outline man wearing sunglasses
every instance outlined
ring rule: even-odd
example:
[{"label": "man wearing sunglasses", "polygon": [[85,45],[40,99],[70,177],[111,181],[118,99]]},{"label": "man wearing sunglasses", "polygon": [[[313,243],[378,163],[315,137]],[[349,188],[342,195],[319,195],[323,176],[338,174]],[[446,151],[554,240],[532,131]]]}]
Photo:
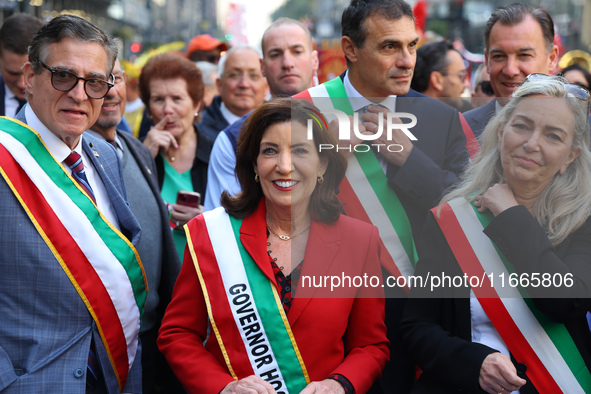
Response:
[{"label": "man wearing sunglasses", "polygon": [[490,82],[490,77],[486,68],[486,63],[481,63],[474,74],[472,82],[473,82],[471,104],[473,108],[481,107],[487,104],[494,99],[494,91]]},{"label": "man wearing sunglasses", "polygon": [[0,313],[2,320],[0,327],[0,392],[84,392],[88,393],[141,392],[141,354],[138,337],[147,288],[144,271],[134,245],[139,241],[140,228],[127,203],[120,162],[115,149],[107,143],[83,134],[98,119],[104,99],[115,81],[111,74],[117,53],[117,42],[92,24],[77,16],[63,15],[52,20],[37,31],[29,49],[29,59],[23,70],[28,103],[17,115],[17,120],[0,118],[0,272]]},{"label": "man wearing sunglasses", "polygon": [[480,135],[491,118],[507,101],[528,75],[532,73],[550,74],[556,66],[558,58],[558,47],[553,43],[554,37],[554,22],[547,11],[519,3],[500,7],[492,13],[486,25],[484,41],[485,51],[485,63],[490,76],[490,83],[497,99],[481,107],[465,112],[464,116],[476,138]]}]

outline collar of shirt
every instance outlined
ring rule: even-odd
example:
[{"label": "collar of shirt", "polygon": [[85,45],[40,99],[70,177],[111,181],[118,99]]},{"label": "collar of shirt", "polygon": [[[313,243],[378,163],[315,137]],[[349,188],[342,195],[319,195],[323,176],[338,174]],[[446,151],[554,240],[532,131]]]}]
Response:
[{"label": "collar of shirt", "polygon": [[[28,104],[25,108],[25,116],[28,124],[33,130],[37,131],[50,152],[56,159],[58,162],[62,163],[68,157],[72,150],[40,121],[30,106]],[[73,150],[79,154],[83,155],[81,143],[81,137]],[[64,163],[63,165],[69,169]]]},{"label": "collar of shirt", "polygon": [[5,115],[11,117],[15,116],[20,104],[16,96],[9,88],[5,83],[4,86],[5,96],[4,100],[5,110]]},{"label": "collar of shirt", "polygon": [[[358,92],[352,84],[348,76],[348,71],[345,75],[343,82],[346,94],[350,101],[352,108],[356,112],[363,108],[367,106],[377,104],[367,99]],[[395,112],[396,95],[390,95],[378,104],[380,104],[387,108],[391,112]]]},{"label": "collar of shirt", "polygon": [[495,114],[497,114],[501,111],[503,107],[499,102],[499,101],[495,99]]},{"label": "collar of shirt", "polygon": [[[108,220],[112,224],[120,230],[120,225],[117,218],[117,214],[112,204],[99,173],[94,167],[91,160],[82,148],[82,135],[73,151],[81,155],[88,181],[94,193],[98,207],[101,212]],[[69,174],[72,174],[72,170],[63,161],[68,157],[72,150],[43,124],[36,115],[30,106],[26,104],[25,109],[25,115],[27,123],[32,129],[37,131],[50,152]]]},{"label": "collar of shirt", "polygon": [[229,110],[222,101],[220,107],[220,111],[230,126],[232,124],[241,118],[241,117],[236,115]]},{"label": "collar of shirt", "polygon": [[15,95],[5,83],[4,85],[5,93],[5,97],[8,99],[19,101],[18,100]]}]

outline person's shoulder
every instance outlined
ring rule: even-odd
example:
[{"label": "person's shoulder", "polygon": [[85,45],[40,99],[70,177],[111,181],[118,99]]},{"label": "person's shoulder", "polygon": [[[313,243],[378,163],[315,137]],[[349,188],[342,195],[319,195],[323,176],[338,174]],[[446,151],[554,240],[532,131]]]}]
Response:
[{"label": "person's shoulder", "polygon": [[215,96],[210,105],[206,107],[202,118],[199,123],[204,123],[206,124],[219,121],[220,117],[224,118],[221,112],[221,105],[222,101],[220,95]]},{"label": "person's shoulder", "polygon": [[371,224],[355,218],[345,215],[341,214],[338,220],[333,224],[338,227],[339,231],[344,239],[348,238],[353,240],[368,237],[375,231],[377,234],[377,227]]},{"label": "person's shoulder", "polygon": [[82,137],[83,150],[85,145],[90,150],[97,160],[101,161],[105,161],[108,163],[117,163],[117,154],[115,149],[112,145],[105,141],[97,138],[93,136],[88,133],[84,133]]},{"label": "person's shoulder", "polygon": [[495,100],[493,100],[483,106],[482,106],[475,108],[474,108],[463,113],[464,118],[467,120],[477,119],[481,119],[485,117],[489,113],[494,112],[495,108]]},{"label": "person's shoulder", "polygon": [[408,100],[409,104],[415,107],[420,108],[429,112],[432,114],[436,113],[440,114],[453,115],[457,115],[458,111],[454,108],[447,104],[435,98],[427,96],[412,89],[411,88],[407,94],[398,96],[397,100],[399,99],[404,101]]},{"label": "person's shoulder", "polygon": [[119,138],[123,140],[127,145],[128,149],[136,154],[143,159],[148,160],[154,161],[151,154],[150,150],[138,139],[132,135],[126,132],[117,129],[117,134]]}]

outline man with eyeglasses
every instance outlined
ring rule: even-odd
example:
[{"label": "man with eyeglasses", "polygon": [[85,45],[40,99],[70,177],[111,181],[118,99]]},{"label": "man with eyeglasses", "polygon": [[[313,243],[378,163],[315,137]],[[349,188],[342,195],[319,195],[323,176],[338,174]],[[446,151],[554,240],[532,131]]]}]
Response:
[{"label": "man with eyeglasses", "polygon": [[449,43],[445,41],[438,41],[424,44],[417,51],[417,59],[411,84],[411,88],[427,96],[439,99],[443,102],[459,110],[465,109],[467,104],[470,109],[470,104],[462,98],[463,91],[469,87],[467,79],[467,72],[462,55]]},{"label": "man with eyeglasses", "polygon": [[488,122],[497,111],[507,103],[508,99],[530,73],[550,74],[556,66],[558,59],[558,48],[554,43],[554,23],[549,13],[545,10],[518,3],[500,7],[493,12],[486,25],[484,35],[485,63],[490,76],[490,82],[497,99],[481,107],[463,113],[476,138],[481,134]]},{"label": "man with eyeglasses", "polygon": [[0,119],[0,270],[0,313],[2,320],[0,327],[0,372],[0,392],[32,392],[141,393],[141,354],[138,337],[148,284],[135,245],[139,241],[140,227],[127,203],[120,162],[115,149],[107,143],[83,134],[98,118],[104,98],[113,86],[112,70],[117,54],[117,41],[85,20],[71,15],[63,15],[52,20],[37,32],[29,49],[29,60],[23,68],[28,102],[15,119]]},{"label": "man with eyeglasses", "polygon": [[86,133],[112,144],[121,160],[123,176],[126,185],[128,202],[133,213],[142,228],[142,237],[136,248],[142,261],[150,289],[146,302],[141,328],[143,390],[144,394],[158,393],[157,386],[169,394],[183,392],[172,371],[156,346],[156,339],[165,308],[171,300],[173,287],[180,270],[181,264],[176,251],[169,224],[169,212],[160,194],[157,177],[156,165],[148,148],[129,133],[118,129],[125,110],[127,100],[126,75],[117,59],[113,70],[114,84],[105,97],[98,120]]},{"label": "man with eyeglasses", "polygon": [[214,140],[221,131],[263,103],[267,92],[268,86],[265,78],[261,72],[261,57],[257,49],[251,46],[238,46],[230,49],[218,64],[218,78],[216,82],[219,93],[213,100],[210,106],[206,108],[198,127],[205,135]]}]

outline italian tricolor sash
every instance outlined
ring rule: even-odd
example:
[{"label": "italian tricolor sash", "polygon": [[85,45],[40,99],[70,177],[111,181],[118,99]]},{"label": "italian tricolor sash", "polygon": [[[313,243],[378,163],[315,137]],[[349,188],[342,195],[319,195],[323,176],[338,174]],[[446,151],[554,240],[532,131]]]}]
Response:
[{"label": "italian tricolor sash", "polygon": [[[338,198],[343,204],[346,211],[349,216],[368,222],[378,227],[381,239],[388,253],[382,256],[382,265],[392,274],[396,276],[402,275],[407,277],[413,274],[417,259],[417,255],[410,225],[407,215],[395,192],[388,184],[387,177],[374,153],[368,150],[367,152],[356,152],[349,156],[348,165],[346,176],[339,188]],[[307,100],[313,104],[321,110],[329,110],[336,109],[353,116],[354,111],[347,97],[341,78],[337,78],[298,94],[294,98]]]},{"label": "italian tricolor sash", "polygon": [[[462,197],[451,201],[443,206],[437,218],[436,207],[432,211],[463,272],[470,276],[477,276],[485,280],[481,286],[472,289],[486,313],[517,361],[527,363],[527,374],[538,391],[551,393],[591,393],[591,375],[565,326],[551,321],[534,307],[530,299],[524,299],[519,288],[502,288],[499,280],[493,280],[492,284],[486,275],[492,272],[497,279],[503,272],[506,279],[512,270],[511,265],[483,231],[493,218],[491,214],[486,215],[478,213],[476,209]],[[500,298],[501,293],[506,297]]]},{"label": "italian tricolor sash", "polygon": [[195,266],[204,296],[212,329],[222,352],[228,369],[234,378],[238,379],[255,374],[271,384],[278,393],[300,393],[310,381],[307,372],[275,286],[263,273],[241,243],[240,238],[240,229],[243,221],[230,216],[221,208],[203,213],[203,217],[209,238],[209,243],[200,243],[198,248],[194,248],[194,237],[197,230],[192,220],[185,228],[187,235],[189,251]]},{"label": "italian tricolor sash", "polygon": [[136,355],[140,322],[146,297],[147,284],[143,267],[134,247],[123,235],[102,216],[94,203],[56,159],[50,153],[37,133],[25,124],[13,119],[2,117],[0,121],[0,172],[44,240],[69,278],[94,319],[119,383],[120,390],[124,385]]}]

